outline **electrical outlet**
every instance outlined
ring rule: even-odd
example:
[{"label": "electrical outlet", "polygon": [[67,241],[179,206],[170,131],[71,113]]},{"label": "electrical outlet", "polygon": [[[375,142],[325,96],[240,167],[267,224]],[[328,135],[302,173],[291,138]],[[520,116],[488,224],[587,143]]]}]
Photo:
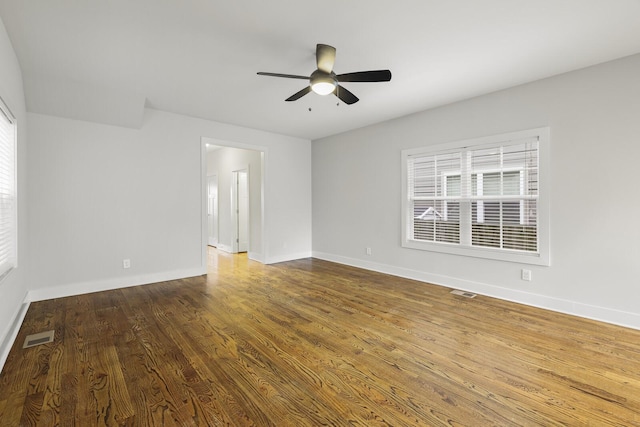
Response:
[{"label": "electrical outlet", "polygon": [[131,267],[131,263],[130,259],[124,259],[123,262],[123,268],[126,269],[130,268]]},{"label": "electrical outlet", "polygon": [[370,247],[366,247],[366,255],[372,255],[372,249]]},{"label": "electrical outlet", "polygon": [[521,279],[525,281],[531,281],[532,279],[532,274],[531,270],[526,269],[522,269],[521,272]]}]

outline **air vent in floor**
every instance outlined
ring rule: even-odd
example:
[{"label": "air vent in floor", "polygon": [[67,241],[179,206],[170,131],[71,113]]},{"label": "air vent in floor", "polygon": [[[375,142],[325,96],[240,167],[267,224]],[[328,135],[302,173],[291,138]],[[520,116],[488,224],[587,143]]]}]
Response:
[{"label": "air vent in floor", "polygon": [[453,290],[452,289],[451,294],[462,296],[468,298],[475,298],[477,294],[469,292],[460,290]]},{"label": "air vent in floor", "polygon": [[54,330],[49,330],[51,331],[47,331],[35,334],[29,335],[25,338],[23,348],[28,348],[43,344],[49,343],[53,341],[54,337]]}]

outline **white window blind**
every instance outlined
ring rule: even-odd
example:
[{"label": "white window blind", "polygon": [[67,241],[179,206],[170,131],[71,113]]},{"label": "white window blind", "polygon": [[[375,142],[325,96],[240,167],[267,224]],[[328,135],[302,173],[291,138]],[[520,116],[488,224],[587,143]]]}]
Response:
[{"label": "white window blind", "polygon": [[[546,228],[547,218],[541,218],[540,201],[540,136],[531,130],[519,133],[485,138],[479,140],[403,151],[403,162],[406,196],[403,208],[404,216],[403,245],[408,247],[454,253],[458,253],[455,248],[465,248],[470,250],[466,254],[483,257],[510,260],[501,255],[493,256],[489,254],[498,252],[520,256],[517,260],[521,261],[529,256],[545,260],[535,263],[546,264],[549,256],[543,253],[548,242],[541,238],[541,227]],[[442,250],[438,247],[453,248]]]},{"label": "white window blind", "polygon": [[522,141],[511,141],[495,147],[468,151],[471,165],[470,175],[472,182],[470,195],[471,207],[471,246],[478,246],[538,253],[537,234],[537,211],[539,163],[537,137]]},{"label": "white window blind", "polygon": [[4,102],[0,98],[0,280],[6,276],[16,265],[17,261],[17,205],[16,182],[16,126],[15,119]]},{"label": "white window blind", "polygon": [[412,239],[435,242],[460,243],[460,174],[462,159],[461,152],[409,156],[408,163],[409,197],[413,214],[412,229],[413,227]]}]

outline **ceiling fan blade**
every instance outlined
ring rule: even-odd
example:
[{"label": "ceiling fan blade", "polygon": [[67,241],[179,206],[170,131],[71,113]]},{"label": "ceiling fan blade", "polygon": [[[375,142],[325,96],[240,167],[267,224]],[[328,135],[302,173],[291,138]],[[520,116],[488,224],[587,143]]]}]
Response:
[{"label": "ceiling fan blade", "polygon": [[287,74],[274,73],[264,72],[259,72],[256,74],[260,75],[276,77],[288,78],[299,79],[309,80],[308,76],[293,75]]},{"label": "ceiling fan blade", "polygon": [[358,98],[352,93],[348,90],[342,86],[338,85],[338,86],[334,92],[337,97],[346,104],[350,105],[355,103],[359,101],[359,98]]},{"label": "ceiling fan blade", "polygon": [[331,73],[335,62],[336,53],[336,49],[332,46],[321,44],[317,44],[316,51],[316,56],[317,68],[322,71],[326,73]]},{"label": "ceiling fan blade", "polygon": [[373,70],[371,71],[365,71],[349,73],[342,74],[335,76],[339,82],[383,82],[391,80],[391,74],[390,70]]},{"label": "ceiling fan blade", "polygon": [[294,101],[299,99],[310,92],[311,92],[311,88],[312,87],[308,86],[303,89],[286,99],[285,101]]}]

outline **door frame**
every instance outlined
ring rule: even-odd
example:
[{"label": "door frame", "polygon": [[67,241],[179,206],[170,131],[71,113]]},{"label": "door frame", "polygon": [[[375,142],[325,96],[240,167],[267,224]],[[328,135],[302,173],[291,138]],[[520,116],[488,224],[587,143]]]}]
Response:
[{"label": "door frame", "polygon": [[208,238],[207,225],[207,157],[206,144],[212,144],[227,147],[251,150],[261,152],[260,200],[261,228],[262,236],[261,243],[258,248],[254,245],[250,245],[253,250],[258,252],[249,252],[248,257],[253,260],[263,263],[269,258],[267,251],[269,239],[268,226],[268,219],[265,213],[265,208],[268,198],[266,189],[268,185],[269,167],[269,151],[268,147],[227,140],[222,140],[210,137],[201,136],[201,232],[201,267],[205,275],[207,267],[207,242]]}]

